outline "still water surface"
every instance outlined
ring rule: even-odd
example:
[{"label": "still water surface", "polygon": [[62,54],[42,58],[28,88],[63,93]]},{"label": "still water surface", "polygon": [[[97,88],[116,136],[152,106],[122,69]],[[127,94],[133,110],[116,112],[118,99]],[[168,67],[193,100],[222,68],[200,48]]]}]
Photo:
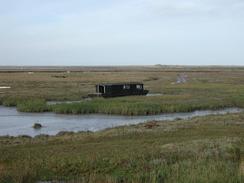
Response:
[{"label": "still water surface", "polygon": [[[82,131],[95,131],[102,130],[108,128],[125,125],[136,124],[141,123],[152,120],[160,120],[165,121],[179,119],[187,119],[199,116],[216,115],[221,114],[232,113],[236,113],[243,112],[243,109],[235,108],[228,108],[220,110],[213,111],[209,110],[203,111],[198,111],[187,113],[178,113],[166,114],[143,116],[128,116],[106,115],[95,114],[89,115],[63,115],[51,113],[21,113],[16,110],[16,108],[12,108],[0,106],[0,136],[8,135],[12,136],[25,135],[34,136],[42,134],[55,135],[61,131],[71,131],[75,132]],[[32,128],[34,123],[40,123],[44,126],[40,130],[36,130]]]}]

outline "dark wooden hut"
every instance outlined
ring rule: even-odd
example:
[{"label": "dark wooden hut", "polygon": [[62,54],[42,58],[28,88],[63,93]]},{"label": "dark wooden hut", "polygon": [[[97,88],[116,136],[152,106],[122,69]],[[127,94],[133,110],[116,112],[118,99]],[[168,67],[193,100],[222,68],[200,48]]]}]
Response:
[{"label": "dark wooden hut", "polygon": [[143,83],[137,82],[131,82],[129,83],[103,83],[96,85],[96,90],[97,94],[98,94],[104,97],[111,97],[122,96],[139,95],[146,95],[148,92],[148,90],[144,90],[144,86]]}]

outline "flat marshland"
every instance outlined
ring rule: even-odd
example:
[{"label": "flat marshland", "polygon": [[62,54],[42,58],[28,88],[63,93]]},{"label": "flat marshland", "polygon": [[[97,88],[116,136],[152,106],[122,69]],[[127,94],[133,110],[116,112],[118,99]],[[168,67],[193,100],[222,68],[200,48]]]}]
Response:
[{"label": "flat marshland", "polygon": [[[110,68],[84,68],[69,70],[70,68],[59,70],[37,70],[30,72],[29,70],[23,71],[15,70],[9,71],[3,70],[0,73],[0,86],[9,86],[12,88],[0,90],[0,103],[6,106],[17,106],[19,111],[28,112],[35,112],[52,111],[58,113],[78,114],[89,113],[121,114],[124,115],[138,115],[153,114],[173,112],[185,112],[204,109],[215,109],[227,107],[243,107],[244,103],[244,68],[188,68],[141,67],[126,67]],[[95,93],[95,84],[103,82],[126,82],[129,81],[139,81],[145,83],[145,89],[150,90],[150,93],[163,94],[155,96],[126,97],[107,99],[98,98],[90,101],[83,101],[73,104],[63,104],[47,106],[45,101],[79,100],[91,93]],[[185,83],[177,83],[182,74],[185,78]]]},{"label": "flat marshland", "polygon": [[[13,137],[0,137],[0,182],[12,183],[21,182],[25,183],[42,181],[71,182],[139,182],[200,183],[244,183],[244,113],[213,116],[199,117],[188,120],[178,120],[171,122],[152,121],[143,124],[113,128],[98,132],[82,132],[78,133],[64,132],[56,136],[41,135],[33,138],[27,136]],[[95,113],[133,115],[155,114],[173,112],[184,112],[205,109],[216,109],[228,107],[244,108],[244,68],[205,68],[189,67],[185,68],[143,67],[121,68],[80,68],[76,69],[64,68],[56,70],[27,69],[21,72],[17,69],[0,71],[0,86],[11,87],[0,90],[1,103],[6,106],[17,106],[18,111],[34,112],[52,111],[58,113],[76,114]],[[123,82],[125,81],[141,81],[151,93],[162,94],[153,96],[136,96],[105,99],[99,98],[68,104],[47,105],[46,101],[79,101],[89,93],[93,93],[95,89],[94,85],[101,82]],[[185,82],[178,82],[183,75]]]}]

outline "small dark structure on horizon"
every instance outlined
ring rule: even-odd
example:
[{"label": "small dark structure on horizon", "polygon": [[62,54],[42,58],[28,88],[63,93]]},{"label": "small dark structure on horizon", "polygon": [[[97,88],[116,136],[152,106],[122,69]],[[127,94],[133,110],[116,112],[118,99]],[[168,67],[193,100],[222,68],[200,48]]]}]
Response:
[{"label": "small dark structure on horizon", "polygon": [[143,83],[137,82],[131,82],[127,83],[103,83],[96,85],[96,93],[101,96],[106,97],[113,97],[122,96],[139,95],[146,95],[148,92],[148,90],[144,90],[144,86]]}]

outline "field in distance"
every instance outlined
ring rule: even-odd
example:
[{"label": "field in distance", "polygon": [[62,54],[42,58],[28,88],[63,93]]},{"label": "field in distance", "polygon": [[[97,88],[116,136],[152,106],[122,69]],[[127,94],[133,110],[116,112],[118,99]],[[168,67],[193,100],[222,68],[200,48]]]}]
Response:
[{"label": "field in distance", "polygon": [[[153,114],[169,112],[185,112],[200,109],[216,109],[226,107],[244,107],[244,67],[182,67],[164,66],[156,65],[158,66],[106,67],[25,67],[21,68],[17,67],[0,67],[0,87],[6,87],[0,90],[0,103],[9,106],[16,106],[19,102],[19,110],[29,112],[41,112],[46,110],[61,113],[97,113],[134,115],[147,114]],[[49,108],[42,102],[38,100],[49,101],[61,101],[80,100],[89,94],[95,92],[95,84],[103,82],[130,82],[135,81],[143,82],[148,90],[152,93],[162,94],[148,97],[143,96],[123,97],[104,100],[102,99],[95,99],[89,102],[82,102],[79,104],[61,105]],[[25,105],[21,100],[32,100]],[[34,106],[40,105],[37,110]],[[31,102],[37,100],[37,102]]]}]

